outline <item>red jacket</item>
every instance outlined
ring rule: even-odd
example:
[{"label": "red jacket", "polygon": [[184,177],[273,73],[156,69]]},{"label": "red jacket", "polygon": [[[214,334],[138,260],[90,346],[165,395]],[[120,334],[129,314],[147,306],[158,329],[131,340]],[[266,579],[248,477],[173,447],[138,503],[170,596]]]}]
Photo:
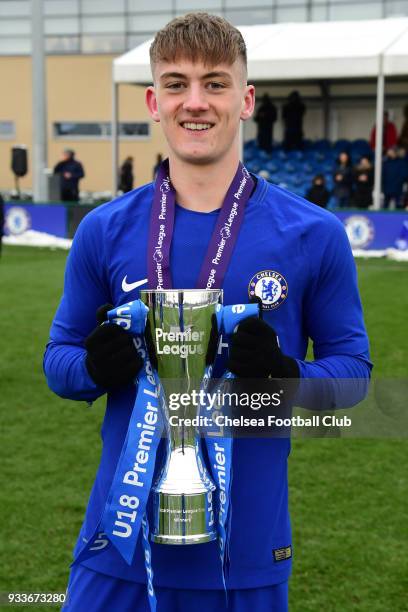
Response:
[{"label": "red jacket", "polygon": [[[394,123],[389,121],[386,125],[384,123],[383,130],[383,151],[387,150],[392,147],[396,146],[397,142],[397,131],[396,127]],[[376,125],[372,129],[370,137],[370,146],[372,150],[375,150],[376,142]]]}]

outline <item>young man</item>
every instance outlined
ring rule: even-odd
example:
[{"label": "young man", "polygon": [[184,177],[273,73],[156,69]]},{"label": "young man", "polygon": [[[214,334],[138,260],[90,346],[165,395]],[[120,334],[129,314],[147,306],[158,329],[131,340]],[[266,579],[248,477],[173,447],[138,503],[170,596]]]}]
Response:
[{"label": "young man", "polygon": [[[222,286],[225,304],[246,303],[256,295],[263,301],[263,321],[252,318],[241,323],[231,342],[227,365],[240,377],[369,377],[370,364],[353,259],[343,226],[330,214],[258,177],[250,176],[251,191]],[[173,235],[165,238],[171,246],[170,269],[173,288],[195,288],[221,208],[239,166],[239,123],[250,118],[254,108],[254,87],[247,84],[245,44],[240,33],[225,20],[205,14],[191,14],[174,20],[158,33],[150,50],[154,85],[146,89],[146,101],[152,119],[160,123],[169,146],[169,173],[176,199]],[[63,397],[91,401],[108,390],[101,461],[75,553],[87,542],[98,525],[125,437],[134,400],[133,381],[141,364],[128,333],[114,324],[95,327],[95,313],[103,303],[119,305],[138,298],[141,286],[154,288],[154,279],[148,278],[149,230],[156,184],[149,184],[92,211],[80,224],[68,259],[63,297],[51,329],[51,337],[45,356],[45,370],[50,388]],[[151,545],[155,588],[159,612],[202,610],[244,612],[287,611],[287,584],[291,569],[292,548],[288,506],[287,459],[290,449],[289,439],[238,439],[233,443],[232,524],[230,547],[230,570],[227,578],[228,604],[226,608],[217,542],[187,546]],[[144,561],[140,538],[130,567],[111,546],[104,547],[102,535],[99,554],[72,568],[69,584],[67,611],[148,610]],[[314,341],[315,362],[304,362],[309,337]],[[98,316],[102,321],[107,307]]]}]

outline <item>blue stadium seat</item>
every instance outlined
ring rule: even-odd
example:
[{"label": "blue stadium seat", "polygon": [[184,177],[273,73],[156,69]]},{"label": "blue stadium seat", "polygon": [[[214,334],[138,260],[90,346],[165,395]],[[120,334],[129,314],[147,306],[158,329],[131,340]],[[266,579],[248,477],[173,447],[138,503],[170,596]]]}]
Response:
[{"label": "blue stadium seat", "polygon": [[322,172],[325,173],[331,173],[333,170],[333,163],[330,159],[330,161],[325,161],[322,165]]},{"label": "blue stadium seat", "polygon": [[290,162],[285,163],[283,167],[284,167],[284,169],[287,173],[292,174],[296,171],[296,167],[293,163],[289,161]]},{"label": "blue stadium seat", "polygon": [[275,161],[273,160],[269,160],[265,165],[266,170],[267,170],[272,174],[277,172],[279,168],[279,164]]},{"label": "blue stadium seat", "polygon": [[[357,163],[363,154],[372,157],[372,153],[367,140],[357,139],[352,142],[346,139],[339,139],[333,145],[326,139],[321,139],[314,142],[305,138],[303,142],[303,151],[284,151],[281,143],[275,142],[270,154],[258,148],[256,140],[252,139],[244,144],[244,154],[245,164],[250,172],[258,173],[263,170],[269,173],[269,181],[303,197],[312,184],[313,178],[318,174],[324,174],[328,191],[333,190],[333,179],[332,175],[337,158],[340,152],[345,150],[350,154],[353,164]],[[328,206],[333,205],[333,198]]]},{"label": "blue stadium seat", "polygon": [[331,149],[331,144],[329,140],[327,139],[319,139],[314,142],[313,148],[315,151],[322,152],[326,151]]},{"label": "blue stadium seat", "polygon": [[287,159],[294,162],[303,160],[305,156],[303,152],[302,151],[294,150],[296,151],[291,151],[287,152]]},{"label": "blue stadium seat", "polygon": [[253,160],[251,160],[246,164],[248,171],[254,173],[258,173],[262,166],[262,165],[259,161]]}]

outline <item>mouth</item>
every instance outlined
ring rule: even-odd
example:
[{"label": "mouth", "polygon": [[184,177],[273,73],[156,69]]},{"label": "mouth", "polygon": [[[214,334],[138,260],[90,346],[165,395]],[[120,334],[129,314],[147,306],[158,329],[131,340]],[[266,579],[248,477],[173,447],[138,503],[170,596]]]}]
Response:
[{"label": "mouth", "polygon": [[181,127],[188,131],[189,132],[199,133],[203,133],[208,131],[215,125],[207,122],[193,122],[189,121],[191,122],[182,122],[180,123]]}]

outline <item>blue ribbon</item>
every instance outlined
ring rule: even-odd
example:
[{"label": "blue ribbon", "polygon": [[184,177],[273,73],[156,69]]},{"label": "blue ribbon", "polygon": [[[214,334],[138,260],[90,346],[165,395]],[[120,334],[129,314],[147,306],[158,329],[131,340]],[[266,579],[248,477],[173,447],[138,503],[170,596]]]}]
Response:
[{"label": "blue ribbon", "polygon": [[[232,468],[232,462],[233,440],[229,428],[225,428],[227,435],[220,436],[214,427],[208,427],[206,431],[206,443],[212,476],[217,488],[216,492],[218,517],[218,539],[224,589],[226,593],[226,578],[228,574],[230,562],[230,556],[229,552],[230,546],[232,507],[231,502]],[[219,304],[216,311],[218,333],[223,335],[230,339],[239,323],[244,319],[251,316],[259,316],[259,304],[241,304],[230,306],[223,306]],[[206,385],[212,373],[212,366],[207,366],[203,380]],[[227,370],[223,374],[222,380],[226,380],[236,378],[233,373]]]},{"label": "blue ribbon", "polygon": [[160,441],[163,424],[160,406],[162,398],[161,389],[149,359],[144,339],[144,333],[148,309],[141,301],[137,300],[111,310],[107,314],[108,322],[119,325],[131,333],[134,337],[135,346],[143,361],[143,366],[136,382],[138,389],[126,436],[102,516],[93,535],[76,556],[74,564],[79,563],[105,549],[98,544],[102,532],[130,566],[132,562],[140,530],[143,526],[143,543],[150,609],[155,612],[156,608],[156,600],[153,587],[153,574],[151,564],[151,553],[149,541],[149,528],[146,515],[146,507],[152,483],[157,448]]}]

